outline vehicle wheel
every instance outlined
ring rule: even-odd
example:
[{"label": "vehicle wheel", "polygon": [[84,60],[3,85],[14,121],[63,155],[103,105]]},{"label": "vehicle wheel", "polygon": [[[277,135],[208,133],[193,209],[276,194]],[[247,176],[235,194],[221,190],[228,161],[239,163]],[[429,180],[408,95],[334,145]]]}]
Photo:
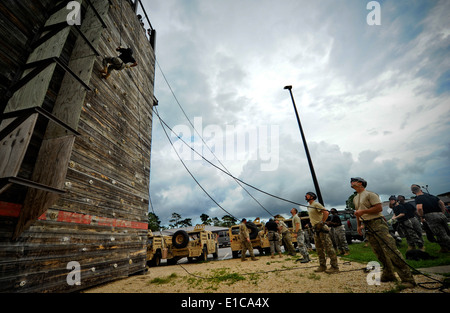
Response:
[{"label": "vehicle wheel", "polygon": [[184,248],[188,245],[189,241],[189,236],[187,232],[183,230],[177,230],[172,237],[172,242],[174,247],[179,249]]},{"label": "vehicle wheel", "polygon": [[249,231],[249,236],[251,240],[256,238],[258,234],[258,229],[256,225],[252,222],[247,222],[246,225]]}]

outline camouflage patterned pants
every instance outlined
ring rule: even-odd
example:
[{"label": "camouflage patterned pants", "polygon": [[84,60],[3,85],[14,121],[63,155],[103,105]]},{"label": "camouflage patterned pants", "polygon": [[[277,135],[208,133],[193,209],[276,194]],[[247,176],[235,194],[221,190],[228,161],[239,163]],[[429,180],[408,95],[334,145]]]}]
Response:
[{"label": "camouflage patterned pants", "polygon": [[270,244],[270,248],[271,254],[277,253],[281,253],[280,243],[279,238],[280,237],[278,233],[274,231],[269,231],[268,235],[268,239]]},{"label": "camouflage patterned pants", "polygon": [[[326,255],[331,259],[330,263],[333,268],[338,268],[338,263],[336,253],[333,247],[331,239],[328,233],[321,231],[317,232],[317,230],[314,235],[314,241],[317,253],[319,258],[319,262],[321,267],[326,267]],[[326,227],[328,226],[324,226],[324,228]]]},{"label": "camouflage patterned pants", "polygon": [[303,230],[299,230],[297,234],[297,246],[299,249],[299,251],[304,258],[305,258],[308,256],[309,256],[305,242],[305,236]]},{"label": "camouflage patterned pants", "polygon": [[414,283],[414,279],[409,268],[405,262],[401,253],[396,246],[395,240],[389,233],[388,225],[385,220],[381,218],[379,218],[372,220],[364,221],[364,226],[366,230],[366,236],[376,256],[383,266],[382,278],[384,277],[388,279],[395,279],[394,271],[396,271],[403,282],[409,282]]},{"label": "camouflage patterned pants", "polygon": [[122,70],[125,68],[125,64],[120,58],[116,57],[105,57],[102,62],[104,67],[107,67],[109,63],[110,65],[108,68],[108,74],[111,73],[112,70]]},{"label": "camouflage patterned pants", "polygon": [[345,230],[344,225],[340,225],[342,226],[335,227],[331,227],[330,230],[330,234],[336,245],[337,249],[338,249],[342,252],[343,251],[349,251],[348,244],[346,240],[345,234]]},{"label": "camouflage patterned pants", "polygon": [[437,238],[437,241],[443,250],[450,251],[450,233],[446,217],[443,213],[439,212],[435,212],[431,213],[424,214],[424,217],[430,228],[434,234]]},{"label": "camouflage patterned pants", "polygon": [[249,252],[251,257],[254,258],[253,247],[251,243],[247,241],[241,241],[241,260],[245,259],[246,257],[246,253],[248,249]]},{"label": "camouflage patterned pants", "polygon": [[402,229],[406,237],[406,239],[408,246],[413,247],[417,246],[420,250],[424,245],[424,243],[422,233],[422,229],[420,225],[420,223],[417,218],[413,217],[403,222],[401,222],[400,226]]},{"label": "camouflage patterned pants", "polygon": [[282,240],[285,247],[285,251],[287,251],[289,255],[294,256],[296,254],[293,246],[290,232],[286,231],[287,232],[282,233]]}]

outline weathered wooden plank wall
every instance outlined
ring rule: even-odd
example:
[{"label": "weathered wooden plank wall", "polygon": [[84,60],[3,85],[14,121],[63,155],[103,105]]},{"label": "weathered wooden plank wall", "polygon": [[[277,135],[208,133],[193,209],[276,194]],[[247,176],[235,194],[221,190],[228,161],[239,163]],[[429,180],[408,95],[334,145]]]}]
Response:
[{"label": "weathered wooden plank wall", "polygon": [[6,95],[8,88],[17,77],[21,76],[21,68],[25,64],[29,54],[29,46],[31,42],[38,33],[43,24],[47,19],[51,7],[53,7],[53,0],[31,0],[27,1],[5,0],[0,2],[0,38],[5,39],[0,41],[0,95]]},{"label": "weathered wooden plank wall", "polygon": [[[147,214],[149,199],[149,179],[153,94],[155,62],[155,54],[128,1],[110,0],[109,12],[104,20],[108,27],[102,31],[98,49],[101,55],[117,55],[115,49],[122,38],[122,45],[132,45],[139,67],[113,73],[107,81],[100,78],[100,73],[102,57],[95,57],[93,73],[88,83],[93,91],[87,93],[80,113],[77,129],[81,135],[75,139],[71,156],[68,164],[64,187],[66,192],[14,242],[10,239],[23,204],[0,198],[0,292],[71,292],[116,279],[144,270],[146,253]],[[0,25],[4,25],[5,15],[19,27],[28,20],[24,12],[6,11],[1,5],[2,21]],[[80,264],[80,284],[69,284],[67,280],[74,273],[72,267],[68,266],[71,261]],[[43,11],[45,1],[29,1],[31,6],[26,12]],[[57,92],[51,83],[48,93],[55,102]],[[24,60],[11,60],[17,72]],[[11,81],[13,74],[3,76],[1,84],[4,89],[6,78]],[[42,14],[40,26],[46,21],[46,15]],[[0,51],[0,60],[8,61]],[[16,50],[26,49],[26,44]],[[27,56],[22,52],[16,55],[24,55],[25,61]],[[24,158],[31,161],[33,157]]]}]

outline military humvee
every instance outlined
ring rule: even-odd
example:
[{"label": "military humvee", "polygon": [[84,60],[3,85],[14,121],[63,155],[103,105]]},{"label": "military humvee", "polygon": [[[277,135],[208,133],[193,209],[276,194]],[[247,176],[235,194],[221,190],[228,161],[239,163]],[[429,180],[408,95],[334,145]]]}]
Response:
[{"label": "military humvee", "polygon": [[199,260],[206,261],[209,254],[212,254],[214,259],[218,257],[218,244],[216,235],[211,232],[204,229],[205,225],[196,225],[193,231],[187,232],[183,230],[179,230],[172,235],[174,236],[149,236],[147,247],[147,261],[148,265],[159,265],[161,259],[167,259],[167,263],[170,265],[176,264],[182,258],[187,257],[190,262],[195,259]]},{"label": "military humvee", "polygon": [[159,266],[162,259],[167,259],[169,248],[172,244],[172,236],[154,235],[149,229],[148,233],[147,250],[147,265],[152,266]]},{"label": "military humvee", "polygon": [[[267,235],[264,231],[264,225],[261,223],[259,218],[257,218],[252,222],[247,222],[246,225],[249,231],[249,234],[253,248],[258,250],[261,256],[263,253],[270,254],[270,244]],[[230,245],[232,252],[233,258],[238,258],[241,252],[241,244],[239,238],[239,225],[235,225],[229,228]]]}]

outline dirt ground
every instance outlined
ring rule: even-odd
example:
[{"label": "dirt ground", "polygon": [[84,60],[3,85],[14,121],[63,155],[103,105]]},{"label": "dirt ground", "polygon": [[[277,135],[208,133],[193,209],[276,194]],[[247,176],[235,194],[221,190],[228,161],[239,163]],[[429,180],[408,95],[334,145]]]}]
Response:
[{"label": "dirt ground", "polygon": [[[245,263],[238,259],[221,260],[168,266],[164,264],[158,267],[150,267],[145,274],[130,277],[109,283],[83,291],[83,293],[379,293],[390,292],[413,293],[439,293],[439,290],[426,289],[419,286],[408,289],[403,289],[400,283],[390,282],[370,285],[367,281],[368,274],[363,271],[367,264],[352,262],[346,262],[338,257],[340,272],[336,274],[318,273],[314,272],[318,265],[318,258],[313,256],[311,262],[304,264],[297,262],[298,258],[284,255],[280,259],[277,255],[273,260],[270,256],[259,256],[257,261],[251,261],[249,257]],[[422,275],[415,275],[416,284],[433,281]],[[427,288],[439,287],[439,285],[434,285],[425,284]],[[431,274],[431,276],[442,280],[441,276]]]}]

